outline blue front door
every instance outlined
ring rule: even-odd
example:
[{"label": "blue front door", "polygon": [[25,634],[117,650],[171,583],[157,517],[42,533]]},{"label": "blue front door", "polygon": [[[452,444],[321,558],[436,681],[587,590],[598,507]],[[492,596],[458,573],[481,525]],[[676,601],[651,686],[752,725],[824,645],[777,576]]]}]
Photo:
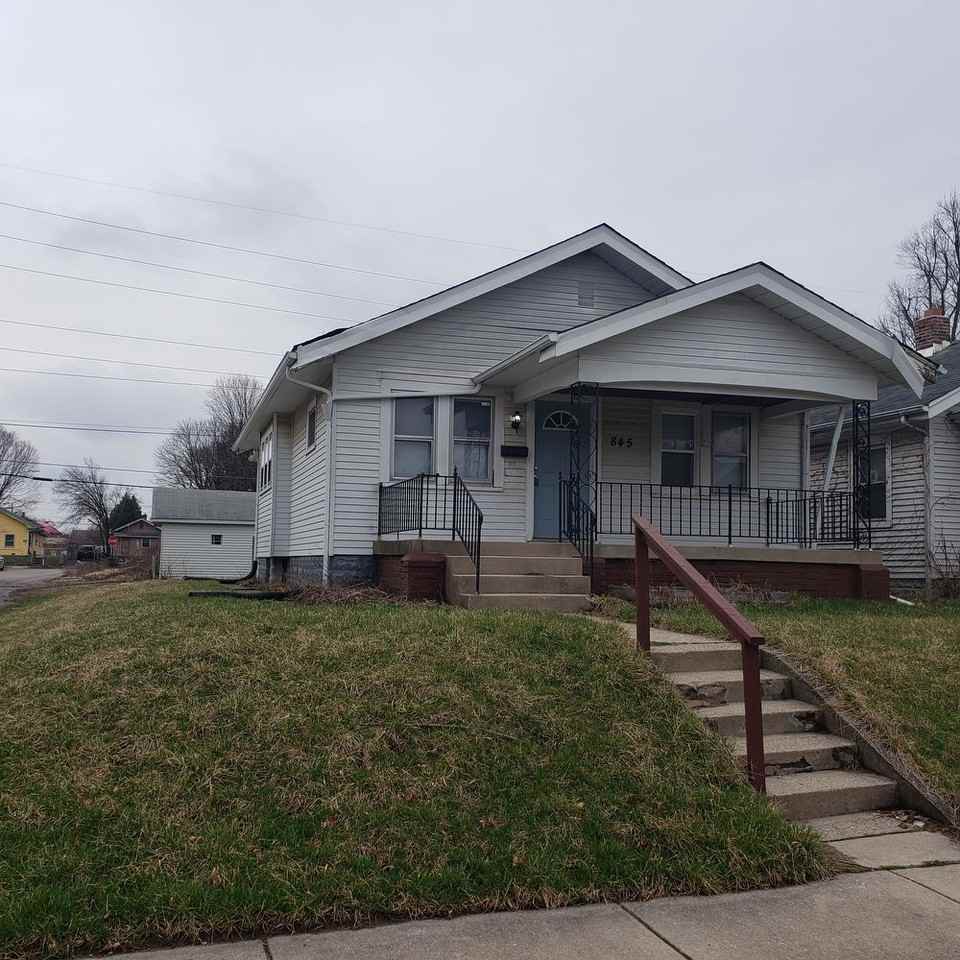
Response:
[{"label": "blue front door", "polygon": [[557,539],[559,535],[559,476],[569,477],[571,432],[579,429],[585,454],[589,444],[590,408],[586,405],[575,405],[562,401],[538,400],[535,405],[536,428],[535,433],[535,459],[534,536],[540,539]]}]

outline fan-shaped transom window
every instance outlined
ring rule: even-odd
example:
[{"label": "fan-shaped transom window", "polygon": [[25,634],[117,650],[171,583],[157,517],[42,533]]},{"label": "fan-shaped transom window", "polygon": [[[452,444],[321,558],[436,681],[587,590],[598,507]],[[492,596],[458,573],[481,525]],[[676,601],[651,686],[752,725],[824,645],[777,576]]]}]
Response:
[{"label": "fan-shaped transom window", "polygon": [[578,430],[580,425],[577,417],[572,413],[566,410],[557,410],[548,414],[544,419],[542,427],[543,431],[574,431]]}]

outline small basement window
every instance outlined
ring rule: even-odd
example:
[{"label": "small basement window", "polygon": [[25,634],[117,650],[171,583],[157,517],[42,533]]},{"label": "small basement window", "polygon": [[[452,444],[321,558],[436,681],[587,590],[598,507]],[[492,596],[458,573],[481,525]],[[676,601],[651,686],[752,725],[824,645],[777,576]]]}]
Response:
[{"label": "small basement window", "polygon": [[211,534],[211,545],[222,545],[222,534]]}]

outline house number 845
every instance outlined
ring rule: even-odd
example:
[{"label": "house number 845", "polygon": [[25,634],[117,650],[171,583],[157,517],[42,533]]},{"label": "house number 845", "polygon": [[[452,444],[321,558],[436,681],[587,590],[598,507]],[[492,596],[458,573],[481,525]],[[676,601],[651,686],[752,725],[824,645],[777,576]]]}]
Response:
[{"label": "house number 845", "polygon": [[610,445],[613,447],[622,447],[626,446],[628,448],[632,447],[633,443],[632,437],[625,437],[622,435],[613,435],[610,439]]}]

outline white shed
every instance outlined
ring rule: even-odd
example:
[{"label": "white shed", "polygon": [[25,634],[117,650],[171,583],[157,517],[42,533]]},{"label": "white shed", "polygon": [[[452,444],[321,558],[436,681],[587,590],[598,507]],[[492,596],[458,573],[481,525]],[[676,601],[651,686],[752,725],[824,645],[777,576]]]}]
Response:
[{"label": "white shed", "polygon": [[162,530],[159,565],[160,575],[166,577],[240,578],[250,573],[254,554],[255,493],[171,488],[155,488],[153,492],[152,519]]}]

